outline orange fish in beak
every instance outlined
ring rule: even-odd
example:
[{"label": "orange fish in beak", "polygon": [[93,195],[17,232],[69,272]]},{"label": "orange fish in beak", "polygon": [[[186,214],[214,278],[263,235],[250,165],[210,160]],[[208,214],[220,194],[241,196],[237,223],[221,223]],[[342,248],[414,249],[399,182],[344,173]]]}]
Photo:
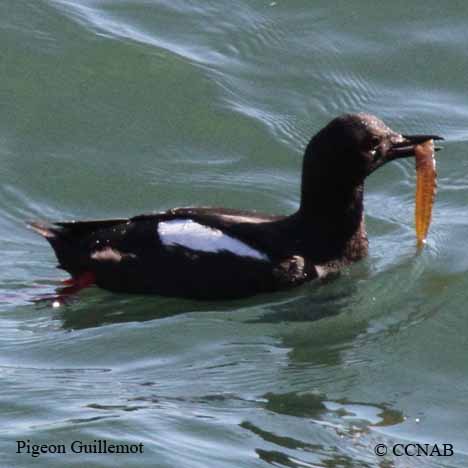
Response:
[{"label": "orange fish in beak", "polygon": [[434,144],[432,139],[420,144],[416,145],[414,149],[415,153],[417,181],[416,182],[415,207],[415,225],[418,248],[421,249],[425,243],[432,216],[432,210],[435,198],[437,185],[436,180],[436,166]]}]

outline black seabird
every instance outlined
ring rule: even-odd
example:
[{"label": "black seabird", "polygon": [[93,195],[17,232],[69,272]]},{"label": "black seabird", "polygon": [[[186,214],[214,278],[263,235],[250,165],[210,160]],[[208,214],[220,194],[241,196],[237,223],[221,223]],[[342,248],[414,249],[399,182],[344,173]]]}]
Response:
[{"label": "black seabird", "polygon": [[402,135],[392,130],[376,117],[366,114],[346,114],[334,119],[311,139],[304,152],[300,208],[289,216],[275,216],[222,208],[175,208],[165,212],[140,215],[129,219],[59,222],[48,225],[31,222],[31,227],[45,237],[54,249],[60,267],[71,274],[62,293],[70,293],[92,284],[112,291],[135,293],[152,293],[161,295],[201,299],[218,299],[239,298],[293,287],[337,271],[342,267],[363,258],[368,252],[368,242],[364,219],[363,195],[365,178],[386,163],[395,159],[414,156],[414,146],[430,139],[442,139],[434,135]]}]

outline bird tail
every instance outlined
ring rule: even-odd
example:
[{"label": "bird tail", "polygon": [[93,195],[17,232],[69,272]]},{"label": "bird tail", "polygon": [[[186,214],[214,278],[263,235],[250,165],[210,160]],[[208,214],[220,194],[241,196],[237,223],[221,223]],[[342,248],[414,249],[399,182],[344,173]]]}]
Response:
[{"label": "bird tail", "polygon": [[47,240],[53,249],[58,261],[58,267],[67,271],[73,276],[79,275],[81,272],[86,270],[83,252],[80,251],[80,243],[77,239],[73,239],[65,229],[55,224],[47,224],[40,222],[28,222],[28,227],[39,234]]},{"label": "bird tail", "polygon": [[47,225],[43,223],[39,222],[28,222],[27,225],[28,227],[47,239],[55,238],[57,234],[57,230],[51,225]]},{"label": "bird tail", "polygon": [[30,228],[45,238],[51,244],[59,263],[58,267],[67,271],[73,276],[77,276],[89,270],[91,261],[89,247],[87,240],[94,233],[98,230],[128,221],[125,219],[114,219],[112,220],[95,220],[75,222],[57,222],[49,224],[37,221],[28,223]]}]

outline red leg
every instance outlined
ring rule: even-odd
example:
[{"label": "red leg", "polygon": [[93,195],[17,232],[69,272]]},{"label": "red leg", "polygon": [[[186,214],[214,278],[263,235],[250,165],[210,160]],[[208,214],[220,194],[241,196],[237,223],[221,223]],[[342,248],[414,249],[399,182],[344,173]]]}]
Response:
[{"label": "red leg", "polygon": [[71,278],[67,279],[60,282],[65,286],[70,286],[75,284],[75,280],[74,278]]},{"label": "red leg", "polygon": [[78,293],[79,291],[88,287],[95,283],[96,277],[93,272],[84,272],[79,275],[63,281],[65,287],[58,289],[58,296],[64,296]]},{"label": "red leg", "polygon": [[94,284],[96,279],[95,274],[91,272],[85,272],[81,274],[62,281],[63,287],[58,288],[55,295],[45,295],[37,298],[33,301],[38,304],[44,303],[51,304],[55,308],[72,301],[74,295],[83,289],[88,287]]}]

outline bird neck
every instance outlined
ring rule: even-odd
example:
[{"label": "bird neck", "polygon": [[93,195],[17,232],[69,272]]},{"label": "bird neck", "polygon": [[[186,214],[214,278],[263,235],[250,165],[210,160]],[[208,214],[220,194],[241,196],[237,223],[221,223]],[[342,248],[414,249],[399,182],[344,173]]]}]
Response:
[{"label": "bird neck", "polygon": [[302,181],[301,204],[297,214],[305,234],[303,250],[313,252],[314,261],[325,262],[338,260],[347,263],[362,258],[367,254],[368,248],[367,234],[365,229],[363,195],[364,186],[363,182],[353,185],[346,178],[346,174],[332,174],[332,177],[327,177],[316,170],[312,173],[304,172]]}]

